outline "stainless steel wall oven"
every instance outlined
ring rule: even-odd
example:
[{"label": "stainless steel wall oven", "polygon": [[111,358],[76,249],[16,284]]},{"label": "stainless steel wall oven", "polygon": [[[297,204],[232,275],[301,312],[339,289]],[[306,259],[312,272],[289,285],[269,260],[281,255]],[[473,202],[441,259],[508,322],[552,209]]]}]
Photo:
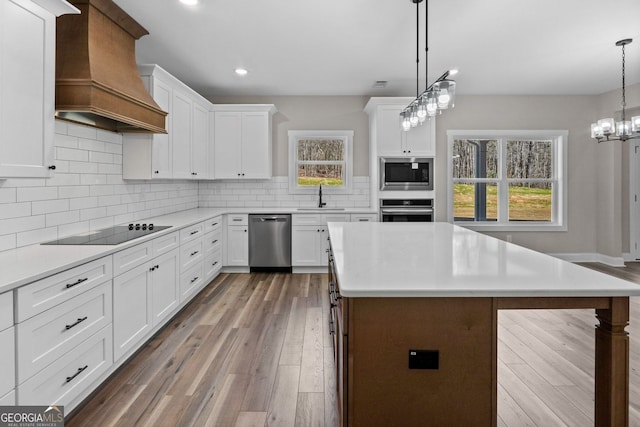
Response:
[{"label": "stainless steel wall oven", "polygon": [[434,214],[433,199],[380,199],[380,222],[434,222]]}]

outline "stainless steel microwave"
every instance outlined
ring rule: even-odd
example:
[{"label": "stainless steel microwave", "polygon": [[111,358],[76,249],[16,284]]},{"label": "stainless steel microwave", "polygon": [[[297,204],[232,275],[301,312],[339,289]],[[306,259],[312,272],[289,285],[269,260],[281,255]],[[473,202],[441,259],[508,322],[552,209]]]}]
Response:
[{"label": "stainless steel microwave", "polygon": [[380,157],[379,169],[380,183],[380,190],[404,191],[433,190],[433,168],[434,158],[398,157]]}]

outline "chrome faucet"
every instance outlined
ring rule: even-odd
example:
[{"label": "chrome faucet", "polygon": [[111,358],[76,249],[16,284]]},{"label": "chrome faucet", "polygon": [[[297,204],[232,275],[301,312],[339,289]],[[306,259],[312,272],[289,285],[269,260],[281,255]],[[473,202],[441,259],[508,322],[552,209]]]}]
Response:
[{"label": "chrome faucet", "polygon": [[323,202],[322,199],[322,186],[320,183],[319,188],[319,202],[318,207],[320,208],[324,208],[322,207],[326,206],[326,202]]}]

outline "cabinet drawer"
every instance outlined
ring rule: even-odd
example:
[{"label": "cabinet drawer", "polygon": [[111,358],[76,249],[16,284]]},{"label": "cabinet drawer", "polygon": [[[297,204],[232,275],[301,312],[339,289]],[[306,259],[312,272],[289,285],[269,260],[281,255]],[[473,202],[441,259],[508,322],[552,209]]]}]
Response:
[{"label": "cabinet drawer", "polygon": [[191,241],[200,237],[204,234],[204,222],[202,222],[180,230],[180,240],[181,244]]},{"label": "cabinet drawer", "polygon": [[322,214],[321,217],[321,225],[325,225],[330,222],[350,222],[351,218],[351,214]]},{"label": "cabinet drawer", "polygon": [[194,265],[200,262],[203,258],[204,252],[203,241],[204,240],[200,239],[198,240],[181,246],[180,251],[180,271],[183,272],[190,268]]},{"label": "cabinet drawer", "polygon": [[3,396],[15,388],[15,346],[14,327],[0,331],[0,352],[0,396]]},{"label": "cabinet drawer", "polygon": [[217,230],[206,234],[204,238],[204,250],[208,253],[216,249],[221,247],[222,235],[222,229]]},{"label": "cabinet drawer", "polygon": [[19,358],[18,369],[18,383],[21,383],[66,353],[72,350],[83,341],[107,325],[112,323],[112,289],[111,282],[106,282],[101,285],[17,325],[17,353]]},{"label": "cabinet drawer", "polygon": [[153,257],[155,257],[179,247],[180,243],[180,232],[176,231],[165,236],[160,237],[153,240]]},{"label": "cabinet drawer", "polygon": [[227,225],[237,226],[248,225],[248,215],[246,214],[237,214],[233,215],[229,214],[231,215],[227,215]]},{"label": "cabinet drawer", "polygon": [[82,293],[108,280],[113,278],[112,257],[108,256],[76,267],[27,285],[17,289],[16,316],[16,322],[21,322],[31,317]]},{"label": "cabinet drawer", "polygon": [[377,222],[378,220],[378,215],[374,213],[370,214],[351,214],[351,219],[350,217],[351,222]]},{"label": "cabinet drawer", "polygon": [[153,258],[153,241],[149,241],[118,252],[113,254],[114,273],[114,277],[118,276],[133,268],[146,262]]},{"label": "cabinet drawer", "polygon": [[216,217],[208,220],[204,222],[205,226],[204,228],[204,232],[207,233],[215,230],[219,230],[221,227],[221,223],[222,219],[220,215]]},{"label": "cabinet drawer", "polygon": [[112,329],[110,324],[83,342],[73,351],[67,353],[53,363],[49,367],[22,384],[18,388],[18,405],[40,405],[44,402],[55,402],[60,405],[67,405],[80,395],[88,387],[104,373],[109,369],[113,362],[112,355]]},{"label": "cabinet drawer", "polygon": [[317,214],[317,215],[314,214],[310,215],[305,214],[301,215],[292,215],[292,225],[320,225],[322,222],[321,215]]},{"label": "cabinet drawer", "polygon": [[2,294],[0,294],[0,331],[1,331],[12,326],[14,322],[13,307],[13,292],[9,291]]},{"label": "cabinet drawer", "polygon": [[199,263],[188,270],[180,276],[180,302],[184,301],[200,287],[204,280],[203,273],[203,263]]},{"label": "cabinet drawer", "polygon": [[221,268],[222,264],[222,252],[220,247],[209,254],[205,258],[204,265],[205,279],[209,280],[216,275]]}]

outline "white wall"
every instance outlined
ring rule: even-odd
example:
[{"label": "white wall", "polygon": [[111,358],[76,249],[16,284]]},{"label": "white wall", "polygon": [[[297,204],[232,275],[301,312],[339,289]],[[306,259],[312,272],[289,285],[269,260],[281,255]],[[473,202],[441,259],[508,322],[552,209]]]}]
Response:
[{"label": "white wall", "polygon": [[198,183],[189,181],[166,181],[162,182],[122,181],[122,135],[57,120],[55,140],[55,177],[48,179],[0,179],[0,251],[51,240],[61,237],[191,208],[198,207]]}]

